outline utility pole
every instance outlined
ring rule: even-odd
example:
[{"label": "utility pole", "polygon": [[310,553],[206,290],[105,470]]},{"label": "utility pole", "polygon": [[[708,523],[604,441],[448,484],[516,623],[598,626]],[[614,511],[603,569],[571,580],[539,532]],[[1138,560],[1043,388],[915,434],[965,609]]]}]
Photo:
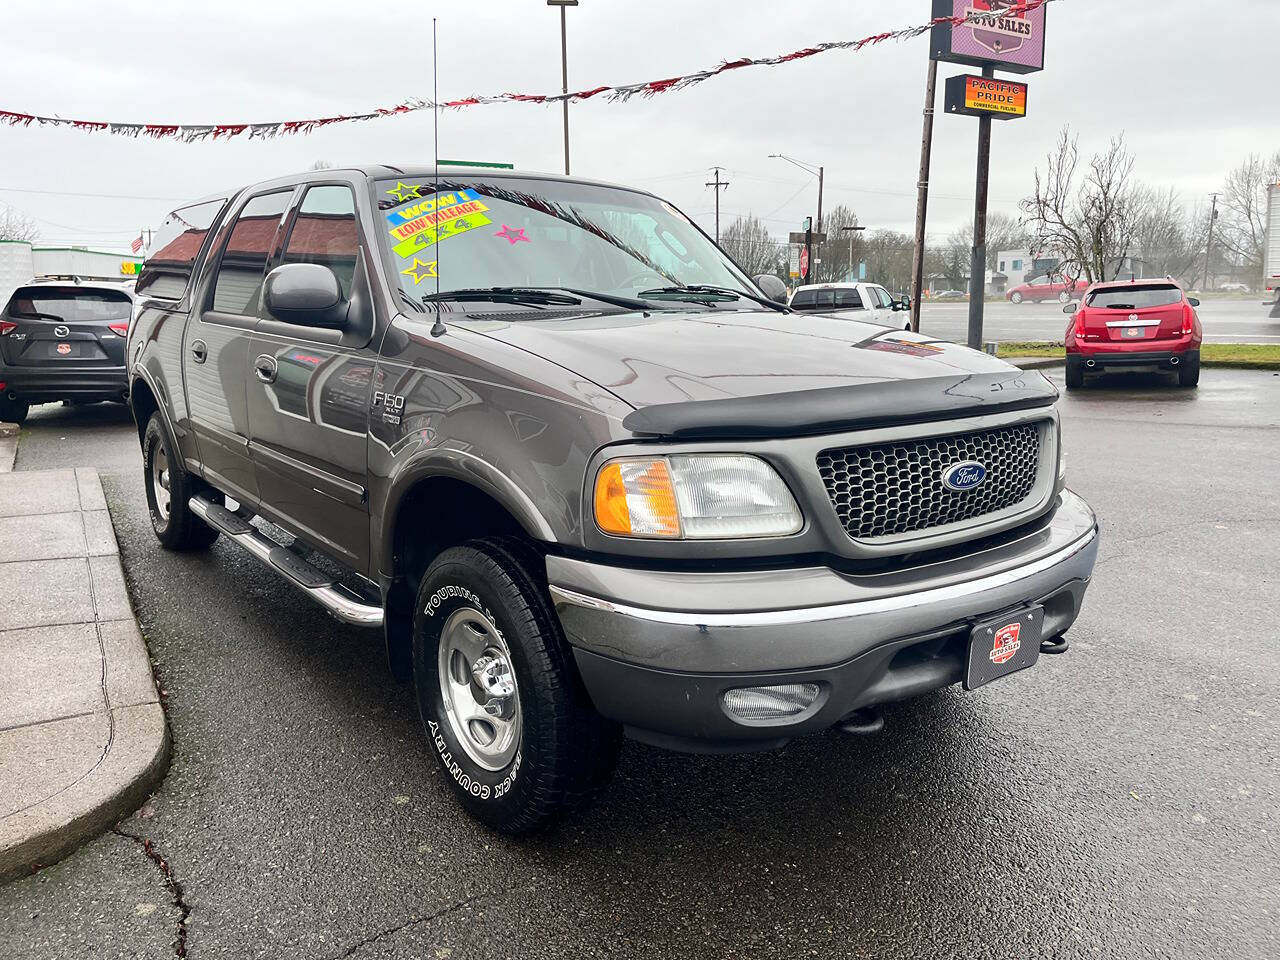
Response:
[{"label": "utility pole", "polygon": [[721,180],[720,175],[721,168],[717,166],[713,168],[715,173],[715,180],[711,182],[707,182],[705,186],[715,188],[715,240],[718,245],[720,241],[720,193],[721,189],[727,189],[729,182]]},{"label": "utility pole", "polygon": [[[967,345],[973,349],[981,349],[982,342],[985,301],[986,237],[992,117],[985,115],[979,118],[975,205],[974,242],[972,251]],[[981,76],[987,79],[994,78],[994,68],[986,65]]]},{"label": "utility pole", "polygon": [[562,101],[563,113],[564,158],[565,176],[570,175],[569,128],[569,106],[567,95],[569,91],[567,76],[567,38],[566,7],[578,5],[579,0],[547,0],[548,5],[560,7],[561,44],[562,48],[562,91],[567,97]]},{"label": "utility pole", "polygon": [[1205,266],[1204,279],[1202,285],[1202,290],[1208,289],[1211,266],[1210,262],[1214,223],[1217,218],[1217,214],[1216,205],[1219,194],[1215,192],[1212,196],[1212,206],[1208,229],[1208,234],[1206,246]]},{"label": "utility pole", "polygon": [[931,56],[927,76],[919,176],[911,296],[911,330],[918,332],[920,328],[921,308],[925,254],[927,213],[935,100],[936,96],[937,62]]}]

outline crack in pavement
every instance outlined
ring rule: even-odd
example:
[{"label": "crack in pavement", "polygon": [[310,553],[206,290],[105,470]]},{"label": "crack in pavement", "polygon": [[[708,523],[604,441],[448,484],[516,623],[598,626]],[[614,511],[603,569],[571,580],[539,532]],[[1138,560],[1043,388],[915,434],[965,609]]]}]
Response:
[{"label": "crack in pavement", "polygon": [[492,891],[478,893],[445,907],[429,915],[410,919],[359,941],[327,960],[343,960],[352,956],[360,950],[406,929],[429,923],[453,913],[489,895]]},{"label": "crack in pavement", "polygon": [[150,840],[116,826],[111,829],[116,835],[133,841],[142,847],[147,857],[152,861],[163,876],[165,885],[173,899],[173,905],[180,910],[173,947],[175,956],[184,959],[187,955],[187,923],[192,908],[185,902],[183,885],[176,877],[168,860],[158,853]]}]

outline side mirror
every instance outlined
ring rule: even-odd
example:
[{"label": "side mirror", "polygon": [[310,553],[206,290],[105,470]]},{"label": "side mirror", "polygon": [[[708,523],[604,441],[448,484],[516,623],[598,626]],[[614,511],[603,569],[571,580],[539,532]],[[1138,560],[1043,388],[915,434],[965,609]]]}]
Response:
[{"label": "side mirror", "polygon": [[1199,306],[1201,302],[1198,298],[1193,297],[1189,297],[1188,300],[1189,304],[1194,308]]},{"label": "side mirror", "polygon": [[278,266],[267,275],[264,290],[264,303],[271,316],[280,321],[297,325],[340,329],[346,324],[349,303],[343,296],[337,278],[329,268],[319,264],[303,263],[292,263]]},{"label": "side mirror", "polygon": [[786,304],[788,299],[786,284],[776,275],[764,274],[755,277],[754,282],[769,299],[779,303]]},{"label": "side mirror", "polygon": [[1062,310],[1064,314],[1074,314],[1079,308],[1079,302],[1073,301],[1063,306]]}]

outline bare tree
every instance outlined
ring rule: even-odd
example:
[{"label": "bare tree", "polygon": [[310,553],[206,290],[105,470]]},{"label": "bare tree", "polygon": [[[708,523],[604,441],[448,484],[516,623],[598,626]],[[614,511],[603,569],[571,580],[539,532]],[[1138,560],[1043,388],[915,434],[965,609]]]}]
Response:
[{"label": "bare tree", "polygon": [[335,165],[331,162],[323,159],[318,159],[312,163],[309,169],[318,171],[319,170],[331,169]]},{"label": "bare tree", "polygon": [[34,242],[39,238],[39,230],[34,220],[17,210],[6,205],[0,205],[0,241],[11,241]]},{"label": "bare tree", "polygon": [[1140,191],[1141,212],[1135,228],[1135,246],[1144,261],[1144,273],[1149,276],[1171,276],[1193,287],[1205,247],[1207,219],[1198,209],[1189,211],[1174,188],[1162,189],[1146,188]]},{"label": "bare tree", "polygon": [[752,215],[738,218],[721,232],[720,246],[751,278],[766,273],[777,273],[782,259],[782,246],[772,238],[762,221]]},{"label": "bare tree", "polygon": [[[1001,251],[1016,250],[1022,251],[1028,249],[1030,242],[1026,225],[1017,217],[1000,212],[993,212],[987,216],[987,269],[996,270],[998,263],[998,256]],[[973,229],[970,223],[949,235],[947,242],[948,248],[947,257],[964,264],[964,273],[968,273],[971,263],[971,254],[973,243]]]},{"label": "bare tree", "polygon": [[1143,211],[1143,193],[1133,179],[1134,156],[1126,150],[1122,135],[1113,138],[1106,150],[1093,156],[1081,172],[1077,140],[1064,126],[1054,149],[1046,156],[1046,170],[1036,170],[1034,195],[1020,202],[1032,238],[1032,256],[1047,254],[1059,257],[1059,273],[1091,282],[1116,278],[1133,252],[1137,225]]},{"label": "bare tree", "polygon": [[914,248],[914,238],[904,233],[891,230],[876,230],[865,240],[867,271],[867,279],[880,284],[890,291],[896,293],[905,292],[910,289]]},{"label": "bare tree", "polygon": [[1266,158],[1253,154],[1228,174],[1224,182],[1220,199],[1221,215],[1215,227],[1215,246],[1220,243],[1233,258],[1238,259],[1250,276],[1257,277],[1261,275],[1266,229],[1267,186],[1280,182],[1280,150]]}]

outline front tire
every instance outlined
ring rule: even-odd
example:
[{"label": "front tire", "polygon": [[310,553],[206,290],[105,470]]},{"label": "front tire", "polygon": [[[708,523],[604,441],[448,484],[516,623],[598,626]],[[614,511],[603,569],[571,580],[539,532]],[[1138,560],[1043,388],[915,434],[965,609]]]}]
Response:
[{"label": "front tire", "polygon": [[1180,363],[1177,369],[1178,383],[1181,388],[1195,388],[1198,384],[1200,373],[1200,361],[1198,356],[1193,359],[1187,359]]},{"label": "front tire", "polygon": [[218,531],[204,523],[190,508],[189,499],[196,492],[194,478],[185,471],[170,448],[160,413],[156,411],[148,422],[143,441],[144,483],[153,530],[164,549],[178,551],[193,551],[207,548],[217,539]]},{"label": "front tire", "polygon": [[1023,294],[1015,292],[1011,294],[1010,299],[1013,304],[1021,304],[1023,301]]},{"label": "front tire", "polygon": [[1071,296],[1067,291],[1063,291],[1059,293],[1057,300],[1064,305],[1070,302]]},{"label": "front tire", "polygon": [[616,764],[621,738],[619,727],[596,714],[582,685],[541,574],[541,557],[526,543],[511,537],[475,540],[442,552],[425,573],[417,593],[413,621],[413,679],[421,716],[430,745],[461,805],[476,819],[501,832],[515,834],[537,831],[590,802],[606,785]]},{"label": "front tire", "polygon": [[29,404],[22,400],[14,400],[0,395],[0,422],[11,423],[20,425],[25,422],[29,412]]}]

